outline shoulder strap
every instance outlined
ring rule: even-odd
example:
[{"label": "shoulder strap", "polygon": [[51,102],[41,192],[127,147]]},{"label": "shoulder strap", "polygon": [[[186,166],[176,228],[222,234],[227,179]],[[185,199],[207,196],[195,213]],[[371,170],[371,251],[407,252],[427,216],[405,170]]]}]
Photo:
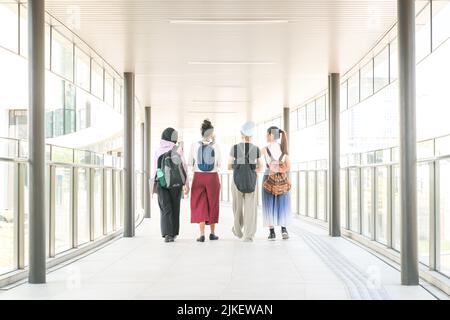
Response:
[{"label": "shoulder strap", "polygon": [[268,145],[266,148],[266,151],[269,156],[273,161],[274,159],[270,151]]}]

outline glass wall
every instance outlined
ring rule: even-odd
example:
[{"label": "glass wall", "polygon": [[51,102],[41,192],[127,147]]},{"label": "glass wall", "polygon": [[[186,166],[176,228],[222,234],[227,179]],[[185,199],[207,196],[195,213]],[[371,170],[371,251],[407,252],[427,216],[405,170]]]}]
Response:
[{"label": "glass wall", "polygon": [[[341,226],[353,232],[360,234],[389,248],[400,250],[401,227],[399,193],[399,127],[397,42],[396,25],[354,67],[342,76],[341,95]],[[417,155],[418,159],[417,176],[417,194],[419,257],[421,263],[450,277],[450,207],[447,194],[450,189],[450,128],[447,123],[450,116],[450,92],[447,87],[447,75],[450,70],[450,1],[416,1],[417,110]],[[319,206],[325,193],[316,167],[310,164],[320,159],[326,160],[328,133],[324,130],[320,133],[318,120],[324,112],[318,109],[318,99],[312,100],[291,113],[291,117],[297,112],[297,125],[291,134],[291,142],[298,146],[298,154],[292,153],[299,171],[299,212],[304,215],[320,218],[323,212]],[[313,115],[317,123],[312,124]]]}]

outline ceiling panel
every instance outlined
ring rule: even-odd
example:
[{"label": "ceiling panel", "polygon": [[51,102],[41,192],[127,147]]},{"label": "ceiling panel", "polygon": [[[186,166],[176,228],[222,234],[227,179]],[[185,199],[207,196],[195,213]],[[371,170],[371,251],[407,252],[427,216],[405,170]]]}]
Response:
[{"label": "ceiling panel", "polygon": [[283,106],[295,107],[326,87],[328,72],[345,72],[392,26],[396,18],[396,1],[328,0],[267,1],[245,0],[212,0],[202,1],[180,0],[151,1],[123,0],[77,0],[73,1],[51,0],[46,2],[47,10],[74,31],[120,72],[131,71],[136,72],[136,85],[137,95],[143,106],[150,105],[155,108],[154,119],[157,128],[169,125],[187,129],[197,128],[202,117],[208,116],[220,122],[232,120],[231,126],[236,126],[246,118],[251,118],[257,121],[280,114]]}]

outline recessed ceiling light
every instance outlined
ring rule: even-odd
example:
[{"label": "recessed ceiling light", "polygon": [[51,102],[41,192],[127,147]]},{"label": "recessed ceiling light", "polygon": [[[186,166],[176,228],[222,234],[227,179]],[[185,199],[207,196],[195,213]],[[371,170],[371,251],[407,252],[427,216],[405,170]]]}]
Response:
[{"label": "recessed ceiling light", "polygon": [[276,64],[276,62],[270,61],[189,61],[188,64],[191,65],[272,65]]},{"label": "recessed ceiling light", "polygon": [[271,24],[285,24],[290,22],[287,20],[169,20],[170,25],[171,24],[183,24],[206,25],[250,25]]}]

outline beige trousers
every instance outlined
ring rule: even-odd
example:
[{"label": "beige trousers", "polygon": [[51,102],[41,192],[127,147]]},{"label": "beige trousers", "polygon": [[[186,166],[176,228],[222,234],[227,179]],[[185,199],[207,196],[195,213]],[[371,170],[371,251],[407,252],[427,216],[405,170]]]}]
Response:
[{"label": "beige trousers", "polygon": [[232,185],[232,204],[234,216],[234,221],[233,232],[236,236],[240,238],[244,237],[246,239],[253,239],[256,232],[257,222],[257,194],[256,190],[252,193],[243,193],[239,191],[233,180]]}]

